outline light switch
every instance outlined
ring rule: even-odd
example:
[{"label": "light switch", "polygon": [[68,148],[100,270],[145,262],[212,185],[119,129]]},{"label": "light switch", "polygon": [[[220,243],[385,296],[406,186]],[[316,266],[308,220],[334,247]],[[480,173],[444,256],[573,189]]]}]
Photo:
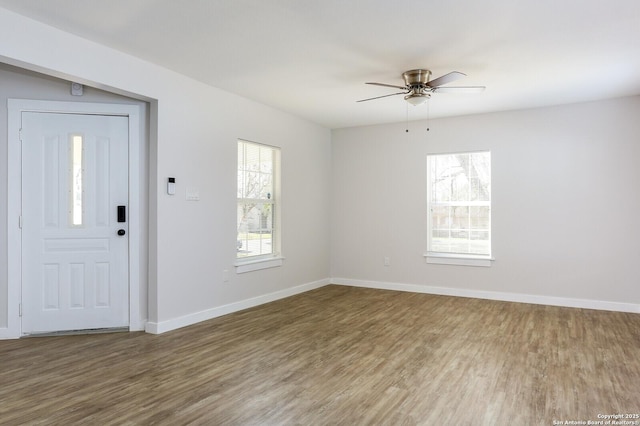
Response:
[{"label": "light switch", "polygon": [[197,188],[186,188],[186,200],[189,201],[198,201],[200,200],[199,189]]}]

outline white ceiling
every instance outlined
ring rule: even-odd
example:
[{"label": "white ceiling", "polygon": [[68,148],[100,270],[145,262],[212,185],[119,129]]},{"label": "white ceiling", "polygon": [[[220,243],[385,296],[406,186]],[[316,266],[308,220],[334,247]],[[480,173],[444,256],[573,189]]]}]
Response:
[{"label": "white ceiling", "polygon": [[[223,0],[0,0],[0,6],[94,41],[128,53],[215,86],[308,119],[330,128],[336,128],[425,118],[428,110],[431,118],[542,106],[640,94],[640,1],[636,0]],[[434,78],[454,70],[468,75],[452,85],[486,85],[488,90],[480,94],[434,94],[428,106],[408,107],[401,95],[357,104],[356,100],[395,92],[395,89],[365,85],[366,81],[402,84],[401,72],[416,68],[430,68]]]}]

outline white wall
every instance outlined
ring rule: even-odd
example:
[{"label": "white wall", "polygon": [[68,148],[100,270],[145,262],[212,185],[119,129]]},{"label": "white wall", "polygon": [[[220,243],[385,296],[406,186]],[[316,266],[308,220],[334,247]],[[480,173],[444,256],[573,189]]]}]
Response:
[{"label": "white wall", "polygon": [[[330,130],[257,103],[211,87],[157,66],[41,24],[0,8],[0,39],[8,41],[0,44],[0,61],[149,101],[151,106],[150,147],[150,200],[149,317],[152,331],[163,331],[220,313],[220,308],[275,294],[279,295],[327,282],[329,275]],[[236,234],[235,227],[236,143],[237,137],[282,147],[283,253],[286,259],[283,267],[237,275],[234,270]],[[170,176],[177,178],[177,192],[175,196],[166,195],[166,179]],[[200,201],[185,201],[186,187],[199,188]],[[223,282],[223,270],[231,272],[229,282]]]},{"label": "white wall", "polygon": [[[610,308],[640,312],[640,281],[637,264],[640,254],[640,191],[637,186],[640,181],[640,96],[606,101],[549,108],[432,120],[427,133],[425,122],[409,122],[410,133],[405,133],[405,124],[385,125],[333,130],[333,147],[332,276],[335,282],[452,294]],[[493,201],[492,211],[494,264],[489,268],[425,264],[423,254],[426,250],[426,154],[457,151],[491,150]],[[384,256],[390,257],[391,266],[383,266]]]}]

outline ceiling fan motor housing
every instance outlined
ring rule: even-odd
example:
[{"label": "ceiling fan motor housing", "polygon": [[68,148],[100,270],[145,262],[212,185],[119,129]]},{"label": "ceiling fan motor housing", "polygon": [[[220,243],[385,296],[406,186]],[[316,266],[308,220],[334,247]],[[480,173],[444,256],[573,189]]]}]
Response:
[{"label": "ceiling fan motor housing", "polygon": [[431,71],[423,69],[413,69],[415,70],[410,70],[403,73],[402,76],[404,80],[406,85],[410,87],[417,86],[426,86],[427,82],[428,82],[431,75]]}]

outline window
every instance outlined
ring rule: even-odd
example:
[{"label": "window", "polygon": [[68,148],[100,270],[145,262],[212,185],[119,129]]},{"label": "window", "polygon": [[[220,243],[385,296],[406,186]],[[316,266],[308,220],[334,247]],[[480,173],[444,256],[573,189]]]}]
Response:
[{"label": "window", "polygon": [[[238,145],[237,184],[237,254],[238,264],[256,261],[260,262],[272,260],[279,255],[278,244],[279,229],[278,222],[278,188],[279,166],[279,149],[270,146],[239,140]],[[278,265],[269,265],[250,269],[251,270]],[[237,271],[244,272],[248,270]]]},{"label": "window", "polygon": [[426,257],[428,263],[436,263],[459,264],[479,266],[490,266],[491,254],[491,159],[490,152],[463,153],[427,155],[427,201],[428,219],[427,252]]},{"label": "window", "polygon": [[71,225],[74,227],[79,227],[83,225],[83,139],[83,135],[71,135],[70,148],[70,161],[71,165],[69,168],[71,175],[70,177],[71,183],[70,209],[69,207]]}]

